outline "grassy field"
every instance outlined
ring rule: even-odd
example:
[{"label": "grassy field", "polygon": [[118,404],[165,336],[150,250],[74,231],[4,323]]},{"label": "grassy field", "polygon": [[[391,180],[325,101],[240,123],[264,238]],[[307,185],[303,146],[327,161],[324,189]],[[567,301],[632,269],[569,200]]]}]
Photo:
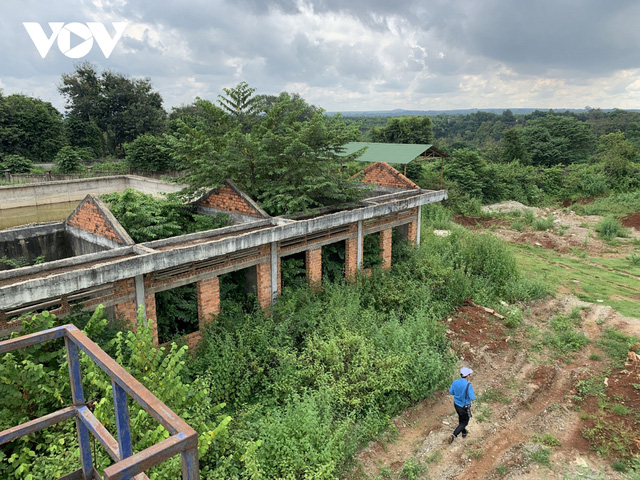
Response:
[{"label": "grassy field", "polygon": [[573,256],[562,255],[552,250],[524,245],[514,245],[513,250],[520,267],[534,278],[543,280],[549,284],[554,291],[573,294],[585,301],[607,305],[612,307],[625,316],[638,317],[640,313],[638,309],[638,302],[640,298],[640,262],[635,257],[627,258],[609,258],[593,257],[585,255]]}]

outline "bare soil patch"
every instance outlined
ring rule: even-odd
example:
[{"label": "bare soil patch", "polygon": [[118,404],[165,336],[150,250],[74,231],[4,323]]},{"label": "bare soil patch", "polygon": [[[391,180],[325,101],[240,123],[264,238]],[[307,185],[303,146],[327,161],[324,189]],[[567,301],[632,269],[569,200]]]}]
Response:
[{"label": "bare soil patch", "polygon": [[640,230],[640,212],[637,212],[637,213],[627,216],[621,218],[620,220],[623,226],[629,228],[633,228],[636,230]]}]

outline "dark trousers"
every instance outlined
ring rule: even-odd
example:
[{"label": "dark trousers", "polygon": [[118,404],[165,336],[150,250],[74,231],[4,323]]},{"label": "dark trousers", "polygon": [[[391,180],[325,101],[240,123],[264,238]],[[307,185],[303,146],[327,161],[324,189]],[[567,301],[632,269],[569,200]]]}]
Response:
[{"label": "dark trousers", "polygon": [[466,435],[467,431],[466,428],[468,424],[470,419],[467,412],[467,408],[461,407],[454,403],[454,406],[459,418],[459,423],[454,432],[453,431],[453,435],[457,437],[461,433]]}]

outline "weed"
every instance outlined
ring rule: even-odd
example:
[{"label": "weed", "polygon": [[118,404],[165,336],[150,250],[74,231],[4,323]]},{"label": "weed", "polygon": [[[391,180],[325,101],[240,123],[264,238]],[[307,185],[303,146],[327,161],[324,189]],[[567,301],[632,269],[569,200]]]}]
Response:
[{"label": "weed", "polygon": [[637,255],[634,253],[630,255],[625,258],[630,261],[630,263],[634,266],[640,266],[640,255]]},{"label": "weed", "polygon": [[551,213],[545,218],[536,218],[532,225],[532,228],[537,231],[545,231],[550,229],[554,226],[555,218]]},{"label": "weed", "polygon": [[617,237],[627,237],[628,235],[627,230],[623,228],[619,220],[612,216],[607,216],[595,226],[595,229],[598,233],[601,238],[608,241],[612,241]]},{"label": "weed", "polygon": [[559,353],[576,351],[589,343],[588,337],[582,332],[574,328],[579,322],[580,315],[579,311],[574,311],[568,316],[558,315],[550,321],[552,330],[543,340],[543,344]]},{"label": "weed", "polygon": [[501,388],[490,387],[479,397],[479,401],[484,402],[490,403],[497,402],[506,404],[510,403],[511,399]]},{"label": "weed", "polygon": [[482,458],[484,454],[484,452],[481,447],[475,447],[467,449],[467,455],[471,458],[476,460]]},{"label": "weed", "polygon": [[604,395],[605,388],[604,379],[606,375],[596,375],[586,379],[578,381],[575,386],[577,394],[574,398],[580,400],[586,399],[591,396],[596,396],[600,397]]},{"label": "weed", "polygon": [[550,449],[540,445],[534,445],[526,454],[528,460],[534,463],[545,466],[551,468],[550,459],[551,451]]},{"label": "weed", "polygon": [[474,413],[474,417],[477,421],[481,423],[486,422],[490,422],[492,414],[492,409],[488,405],[482,404],[478,406],[478,407]]},{"label": "weed", "polygon": [[611,421],[601,417],[596,417],[594,426],[591,428],[584,428],[581,433],[590,443],[592,448],[601,456],[608,457],[612,456],[624,459],[630,459],[630,457],[634,443],[635,432],[626,420]]},{"label": "weed", "polygon": [[634,384],[636,383],[632,384],[634,389],[639,390],[640,390],[640,384]]},{"label": "weed", "polygon": [[427,463],[437,463],[441,460],[443,453],[439,450],[435,452],[434,451],[433,455],[425,457],[426,464]]},{"label": "weed", "polygon": [[618,403],[614,403],[610,408],[611,412],[617,415],[622,416],[628,415],[631,413],[631,409],[625,405],[620,404]]},{"label": "weed", "polygon": [[596,353],[592,353],[591,355],[590,353],[589,359],[595,361],[600,361],[602,359],[601,355],[600,355]]},{"label": "weed", "polygon": [[624,333],[612,328],[604,330],[603,337],[598,342],[598,346],[614,361],[616,365],[621,366],[627,358],[630,344],[631,345],[638,341],[637,337],[627,335]]},{"label": "weed", "polygon": [[616,472],[626,473],[628,470],[628,465],[624,462],[617,460],[619,461],[614,461],[611,466],[612,466],[613,470],[618,471]]},{"label": "weed", "polygon": [[409,459],[404,465],[400,473],[398,478],[402,480],[416,480],[425,473],[427,469],[426,465],[422,465],[417,461],[413,459]]},{"label": "weed", "polygon": [[508,467],[505,465],[500,465],[496,467],[496,474],[503,476],[507,474],[508,472]]},{"label": "weed", "polygon": [[550,447],[556,447],[561,445],[561,442],[552,434],[546,433],[542,435],[534,434],[534,438],[537,443]]}]

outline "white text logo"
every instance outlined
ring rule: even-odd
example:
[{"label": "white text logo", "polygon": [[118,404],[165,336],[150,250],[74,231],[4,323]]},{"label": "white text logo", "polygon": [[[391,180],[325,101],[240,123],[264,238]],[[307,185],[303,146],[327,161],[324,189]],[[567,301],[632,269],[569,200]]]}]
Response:
[{"label": "white text logo", "polygon": [[[123,22],[114,22],[115,35],[111,37],[103,23],[94,22],[80,23],[49,22],[48,24],[52,32],[50,36],[46,35],[40,24],[36,22],[22,22],[42,58],[46,57],[56,39],[58,47],[65,56],[76,59],[86,56],[91,50],[95,40],[106,58],[110,56],[125,29],[127,24]],[[72,47],[72,34],[80,38],[81,42]]]}]

